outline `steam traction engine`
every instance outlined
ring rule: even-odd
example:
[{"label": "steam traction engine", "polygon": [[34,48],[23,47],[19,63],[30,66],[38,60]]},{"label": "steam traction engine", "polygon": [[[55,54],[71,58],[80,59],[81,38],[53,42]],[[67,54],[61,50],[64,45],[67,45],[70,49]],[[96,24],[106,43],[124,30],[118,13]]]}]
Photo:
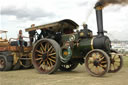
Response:
[{"label": "steam traction engine", "polygon": [[[102,6],[98,5],[96,5],[95,10],[96,8],[96,12],[97,24],[98,30],[97,35],[93,35],[91,29],[90,31],[87,27],[87,25],[83,25],[84,28],[82,30],[78,31],[77,28],[78,28],[78,23],[77,25],[74,21],[67,19],[52,23],[38,26],[34,26],[30,28],[27,28],[26,31],[30,33],[29,34],[32,47],[33,45],[32,56],[32,61],[35,68],[39,73],[49,74],[53,73],[59,69],[62,71],[70,71],[74,69],[79,65],[77,64],[81,64],[85,63],[86,70],[92,75],[95,76],[101,76],[108,72],[116,72],[120,70],[122,66],[122,62],[123,63],[121,55],[120,55],[115,51],[111,49],[111,43],[110,39],[106,36],[105,37],[103,29],[102,12]],[[73,30],[77,30],[77,31],[76,32]]]},{"label": "steam traction engine", "polygon": [[27,42],[25,42],[25,46],[24,47],[18,46],[17,39],[11,38],[8,40],[7,41],[7,37],[6,35],[7,31],[0,30],[0,37],[1,35],[0,40],[0,71],[3,71],[16,70],[20,69],[21,67],[24,68],[28,68],[32,67],[31,54],[31,48],[33,47],[27,46]]}]

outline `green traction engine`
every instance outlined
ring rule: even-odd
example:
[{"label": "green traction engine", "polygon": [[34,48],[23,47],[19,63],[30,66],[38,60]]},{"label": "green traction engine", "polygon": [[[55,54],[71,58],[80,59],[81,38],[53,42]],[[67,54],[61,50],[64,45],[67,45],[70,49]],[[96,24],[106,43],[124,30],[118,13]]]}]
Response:
[{"label": "green traction engine", "polygon": [[118,54],[115,50],[111,49],[111,42],[109,38],[105,35],[104,34],[102,16],[102,5],[98,4],[96,4],[95,8],[96,12],[97,26],[98,30],[97,35],[93,35],[92,31],[91,31],[85,23],[83,26],[83,30],[82,28],[79,32],[78,28],[79,28],[78,24],[71,20],[67,19],[56,22],[43,25],[37,26],[32,25],[31,27],[26,29],[26,30],[29,34],[30,39],[31,43],[31,46],[33,46],[32,55],[32,62],[36,70],[40,73],[46,74],[50,74],[56,72],[58,69],[62,71],[71,71],[77,67],[79,63],[81,65],[85,63],[85,66],[88,73],[94,76],[103,76],[105,73],[110,72],[116,72],[120,70],[122,66],[123,62],[122,57],[119,53]]}]

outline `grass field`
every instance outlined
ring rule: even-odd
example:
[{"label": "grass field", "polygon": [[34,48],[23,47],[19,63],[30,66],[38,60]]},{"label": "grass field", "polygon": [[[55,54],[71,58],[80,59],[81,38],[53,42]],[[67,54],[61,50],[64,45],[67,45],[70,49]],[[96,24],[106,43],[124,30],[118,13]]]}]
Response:
[{"label": "grass field", "polygon": [[119,72],[115,73],[107,73],[105,76],[101,77],[94,77],[89,75],[85,70],[85,69],[84,65],[80,66],[80,64],[74,71],[70,72],[56,72],[56,73],[51,75],[43,74],[39,74],[35,69],[21,70],[12,71],[4,72],[0,72],[0,85],[128,85],[128,57],[124,57],[124,65],[123,67]]}]

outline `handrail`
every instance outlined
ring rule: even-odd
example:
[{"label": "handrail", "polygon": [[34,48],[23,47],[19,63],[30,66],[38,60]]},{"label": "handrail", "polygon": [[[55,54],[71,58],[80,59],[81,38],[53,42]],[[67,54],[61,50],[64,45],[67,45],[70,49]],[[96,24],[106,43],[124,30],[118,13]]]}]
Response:
[{"label": "handrail", "polygon": [[17,38],[10,38],[9,40],[9,44],[12,39],[14,40],[17,40]]}]

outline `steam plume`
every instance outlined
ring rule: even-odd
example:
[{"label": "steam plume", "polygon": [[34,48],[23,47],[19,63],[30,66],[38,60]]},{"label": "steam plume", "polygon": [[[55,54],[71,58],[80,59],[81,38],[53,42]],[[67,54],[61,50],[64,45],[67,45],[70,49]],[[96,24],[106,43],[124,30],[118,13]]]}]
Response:
[{"label": "steam plume", "polygon": [[99,2],[102,3],[103,6],[105,6],[109,4],[114,4],[127,5],[128,4],[128,0],[99,0],[98,2],[99,4]]}]

